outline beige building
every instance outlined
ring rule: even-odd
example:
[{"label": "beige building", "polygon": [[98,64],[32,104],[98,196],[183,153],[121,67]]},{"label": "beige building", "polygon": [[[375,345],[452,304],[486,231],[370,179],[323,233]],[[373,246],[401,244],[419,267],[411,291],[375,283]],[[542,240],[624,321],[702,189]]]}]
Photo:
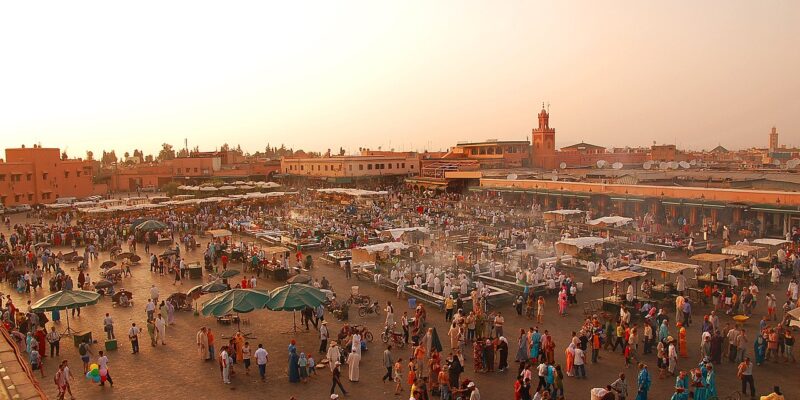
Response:
[{"label": "beige building", "polygon": [[392,153],[384,152],[384,154],[374,155],[344,156],[337,156],[310,158],[282,158],[281,163],[281,173],[291,177],[304,177],[322,179],[344,183],[358,179],[388,177],[404,177],[418,175],[420,168],[420,159],[417,153]]}]

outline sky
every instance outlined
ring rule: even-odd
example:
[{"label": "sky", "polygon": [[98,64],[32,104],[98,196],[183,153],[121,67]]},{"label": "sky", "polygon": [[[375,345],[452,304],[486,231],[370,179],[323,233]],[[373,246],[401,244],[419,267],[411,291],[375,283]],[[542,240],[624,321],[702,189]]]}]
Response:
[{"label": "sky", "polygon": [[445,149],[459,141],[528,139],[543,101],[549,105],[558,148],[582,141],[605,146],[650,146],[654,141],[691,149],[766,147],[770,128],[777,125],[781,144],[800,145],[800,2],[792,0],[751,1],[729,0],[648,2],[642,1],[408,1],[268,1],[6,2],[0,5],[0,148],[40,143],[46,147],[61,147],[74,157],[114,149],[118,155],[136,148],[155,154],[163,142],[210,150],[229,142],[251,153],[275,145],[318,151],[342,148],[351,153],[362,147],[402,150]]}]

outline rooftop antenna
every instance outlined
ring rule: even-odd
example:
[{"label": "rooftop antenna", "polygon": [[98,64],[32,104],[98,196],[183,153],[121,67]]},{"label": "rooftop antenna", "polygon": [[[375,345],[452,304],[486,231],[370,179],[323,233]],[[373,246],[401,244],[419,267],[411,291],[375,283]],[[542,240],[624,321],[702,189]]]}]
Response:
[{"label": "rooftop antenna", "polygon": [[548,101],[547,106],[547,111],[549,115],[550,104]]}]

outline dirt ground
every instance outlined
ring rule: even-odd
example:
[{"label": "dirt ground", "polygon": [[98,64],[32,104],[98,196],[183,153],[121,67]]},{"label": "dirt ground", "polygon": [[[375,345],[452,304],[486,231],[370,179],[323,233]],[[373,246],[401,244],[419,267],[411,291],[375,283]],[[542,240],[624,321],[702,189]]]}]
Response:
[{"label": "dirt ground", "polygon": [[[120,349],[108,352],[114,386],[99,387],[82,376],[80,359],[70,337],[62,340],[61,357],[69,360],[75,375],[72,390],[78,399],[141,399],[150,397],[180,399],[201,398],[256,398],[309,400],[328,399],[331,380],[329,369],[323,369],[307,383],[289,383],[287,376],[287,346],[292,338],[296,338],[299,350],[320,357],[316,352],[319,344],[318,333],[299,330],[296,336],[284,333],[292,329],[292,313],[263,310],[244,315],[250,322],[241,329],[254,335],[249,341],[253,350],[262,342],[270,355],[266,383],[259,382],[256,368],[248,376],[238,364],[231,385],[223,385],[216,362],[202,362],[196,353],[195,334],[201,326],[209,326],[216,332],[218,349],[221,337],[234,333],[236,327],[219,325],[212,317],[195,316],[190,312],[178,312],[175,324],[167,329],[167,346],[150,347],[146,333],[141,340],[141,353],[133,355],[125,334],[132,321],[143,327],[145,322],[145,306],[151,284],[158,286],[162,298],[207,281],[185,279],[181,286],[174,286],[172,277],[150,272],[146,263],[133,268],[133,277],[125,278],[120,286],[134,293],[135,306],[131,308],[112,307],[110,298],[104,297],[97,305],[84,308],[80,316],[69,321],[76,330],[91,330],[98,343],[93,346],[94,353],[102,349],[103,338],[102,320],[106,312],[112,313]],[[394,396],[392,384],[381,384],[383,343],[378,339],[384,316],[369,315],[361,319],[352,308],[349,322],[366,324],[377,337],[362,358],[360,383],[349,383],[343,373],[344,384],[352,399],[407,398],[407,389],[401,396]],[[496,306],[505,315],[511,366],[507,372],[473,373],[471,351],[467,352],[464,377],[475,380],[485,399],[513,399],[513,384],[517,367],[513,362],[519,329],[532,326],[533,322],[517,316],[509,301]],[[566,399],[588,399],[590,389],[611,383],[623,370],[628,375],[629,389],[635,393],[635,368],[625,369],[622,355],[602,351],[599,363],[587,365],[588,380],[565,377]],[[394,293],[377,287],[368,282],[347,281],[342,270],[316,260],[312,275],[318,278],[327,277],[341,298],[346,295],[351,285],[359,285],[361,291],[380,301],[383,307],[388,299],[394,302],[398,316],[407,306],[407,302],[396,299]],[[564,349],[572,331],[579,327],[583,316],[582,306],[574,306],[567,317],[558,318],[555,297],[551,295],[547,300],[545,319],[540,327],[553,333],[557,346],[556,361],[564,365]],[[768,394],[773,385],[780,385],[788,398],[800,398],[800,391],[794,383],[798,365],[768,362],[753,371],[758,394]],[[694,367],[698,361],[701,314],[708,308],[695,308],[694,323],[688,331],[690,358],[679,360],[679,369]],[[658,380],[654,355],[645,355],[643,361],[649,365],[653,379],[650,399],[667,399],[672,395],[673,379]],[[718,390],[723,397],[740,388],[733,364],[724,363],[716,368]],[[444,313],[429,308],[429,322],[437,328],[444,346],[448,347]],[[45,362],[46,377],[39,380],[51,399],[57,392],[52,380],[56,363],[48,358]],[[7,285],[2,290],[10,294],[21,309],[28,299],[34,301],[51,293],[47,290],[20,296]],[[600,286],[587,283],[577,297],[580,302],[600,296]],[[756,313],[748,325],[750,338],[766,308],[762,297]],[[104,252],[98,261],[91,263],[90,272],[93,280],[98,279],[99,264],[110,257]],[[328,314],[330,332],[334,336],[342,324]],[[257,286],[271,289],[283,283],[261,279]],[[589,282],[586,272],[574,271],[578,281]],[[202,260],[200,250],[188,254],[188,260]],[[407,350],[394,350],[395,357],[409,358]],[[63,312],[57,330],[64,330],[66,323]],[[783,282],[778,292],[781,300],[785,288]],[[207,295],[200,299],[201,304],[213,296]],[[729,317],[721,317],[722,323],[729,322]]]}]

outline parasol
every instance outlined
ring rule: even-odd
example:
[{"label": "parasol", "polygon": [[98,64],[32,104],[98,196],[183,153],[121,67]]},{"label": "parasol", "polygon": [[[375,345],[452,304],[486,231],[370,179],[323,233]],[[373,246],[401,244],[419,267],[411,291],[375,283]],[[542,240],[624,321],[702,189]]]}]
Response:
[{"label": "parasol", "polygon": [[[85,306],[96,304],[99,300],[100,294],[92,291],[76,290],[63,290],[42,298],[31,306],[33,311],[41,312],[79,308]],[[69,314],[68,312],[66,317],[67,323],[67,327],[62,336],[74,333],[69,324]]]}]

